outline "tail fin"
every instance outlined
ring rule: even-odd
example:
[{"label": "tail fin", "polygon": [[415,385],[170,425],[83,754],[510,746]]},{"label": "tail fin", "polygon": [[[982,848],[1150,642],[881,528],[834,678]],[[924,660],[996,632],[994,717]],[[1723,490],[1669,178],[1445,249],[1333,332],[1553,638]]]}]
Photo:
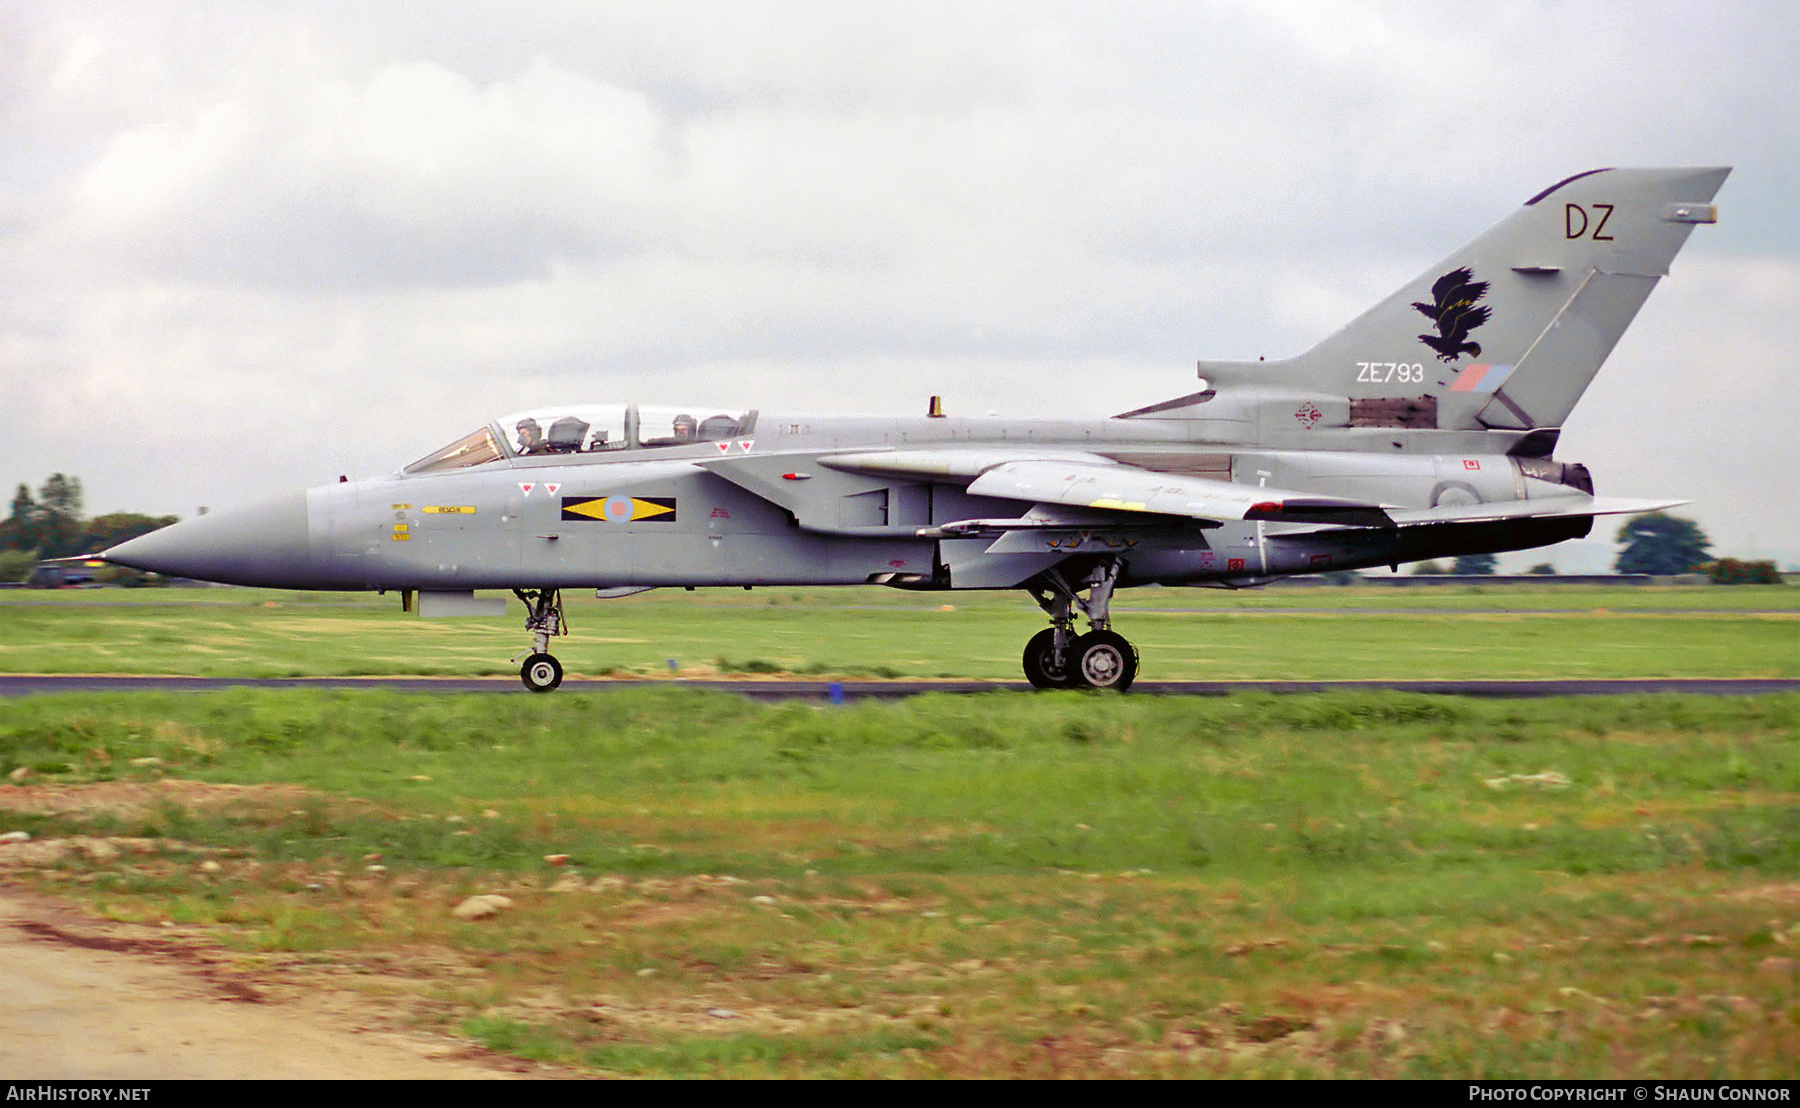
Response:
[{"label": "tail fin", "polygon": [[[1200,373],[1224,397],[1235,385],[1276,397],[1315,396],[1336,402],[1314,408],[1312,417],[1347,408],[1343,425],[1526,430],[1561,425],[1696,224],[1716,221],[1712,200],[1730,168],[1597,169],[1566,179],[1534,196],[1521,209],[1301,356],[1272,363],[1201,363]],[[1178,401],[1154,407],[1178,418]]]}]

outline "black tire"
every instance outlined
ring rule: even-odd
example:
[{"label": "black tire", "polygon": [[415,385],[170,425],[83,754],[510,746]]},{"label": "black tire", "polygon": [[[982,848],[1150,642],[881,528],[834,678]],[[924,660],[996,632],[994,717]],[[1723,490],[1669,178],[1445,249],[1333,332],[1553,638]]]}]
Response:
[{"label": "black tire", "polygon": [[1092,631],[1076,639],[1070,652],[1070,673],[1076,686],[1125,692],[1135,679],[1139,659],[1136,648],[1120,635],[1110,631]]},{"label": "black tire", "polygon": [[1023,656],[1023,669],[1028,681],[1035,687],[1041,689],[1070,688],[1074,682],[1072,664],[1075,652],[1072,644],[1065,654],[1063,667],[1056,667],[1053,660],[1054,628],[1045,628],[1032,637],[1025,648]]},{"label": "black tire", "polygon": [[553,690],[559,686],[563,676],[562,666],[552,655],[545,653],[535,653],[526,660],[521,669],[521,679],[529,690],[538,693],[545,693]]}]

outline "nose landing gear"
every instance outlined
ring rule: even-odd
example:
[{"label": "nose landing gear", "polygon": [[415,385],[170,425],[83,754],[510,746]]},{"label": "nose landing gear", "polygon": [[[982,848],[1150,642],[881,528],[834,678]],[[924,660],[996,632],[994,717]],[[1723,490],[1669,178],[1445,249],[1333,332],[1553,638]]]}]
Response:
[{"label": "nose landing gear", "polygon": [[527,655],[515,656],[513,662],[525,657],[520,673],[524,685],[532,692],[542,693],[554,690],[562,681],[563,669],[559,661],[547,651],[549,638],[568,633],[559,590],[551,589],[532,590],[514,589],[514,593],[527,608],[525,629],[534,635],[534,650]]},{"label": "nose landing gear", "polygon": [[[1050,618],[1052,626],[1035,634],[1024,649],[1023,668],[1028,681],[1036,688],[1089,688],[1125,691],[1135,679],[1140,655],[1127,639],[1110,630],[1108,612],[1112,592],[1123,566],[1123,559],[1111,558],[1100,563],[1073,585],[1056,568],[1042,573],[1026,588]],[[1090,622],[1090,632],[1076,635],[1074,610],[1078,608]],[[1082,588],[1089,592],[1085,601],[1079,593]]]}]

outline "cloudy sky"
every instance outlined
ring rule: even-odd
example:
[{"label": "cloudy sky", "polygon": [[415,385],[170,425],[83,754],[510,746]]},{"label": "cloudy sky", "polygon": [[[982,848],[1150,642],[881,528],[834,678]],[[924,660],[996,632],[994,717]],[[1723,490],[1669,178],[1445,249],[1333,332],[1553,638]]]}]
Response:
[{"label": "cloudy sky", "polygon": [[64,471],[84,480],[88,510],[189,514],[301,486],[391,471],[493,416],[546,402],[688,402],[780,409],[921,413],[934,392],[956,413],[1101,416],[1192,391],[1195,358],[1281,357],[1304,349],[1556,180],[1601,165],[1733,165],[1716,226],[1700,227],[1567,426],[1558,457],[1590,464],[1602,494],[1685,496],[1719,552],[1800,562],[1800,5],[1791,0],[1500,0],[1460,3],[982,1],[433,2],[7,0],[0,66],[0,478],[7,489]]}]

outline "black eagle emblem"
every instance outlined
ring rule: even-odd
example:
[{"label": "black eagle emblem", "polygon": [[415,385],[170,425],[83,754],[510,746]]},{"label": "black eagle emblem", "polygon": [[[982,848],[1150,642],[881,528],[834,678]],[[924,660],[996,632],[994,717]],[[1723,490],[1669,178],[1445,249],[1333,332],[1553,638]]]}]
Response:
[{"label": "black eagle emblem", "polygon": [[1422,334],[1417,337],[1437,352],[1439,358],[1448,364],[1464,354],[1480,358],[1481,345],[1468,340],[1470,333],[1490,319],[1491,307],[1477,304],[1487,294],[1489,282],[1473,280],[1472,270],[1464,266],[1436,279],[1431,290],[1435,303],[1414,302],[1410,305],[1435,323],[1438,334]]}]

